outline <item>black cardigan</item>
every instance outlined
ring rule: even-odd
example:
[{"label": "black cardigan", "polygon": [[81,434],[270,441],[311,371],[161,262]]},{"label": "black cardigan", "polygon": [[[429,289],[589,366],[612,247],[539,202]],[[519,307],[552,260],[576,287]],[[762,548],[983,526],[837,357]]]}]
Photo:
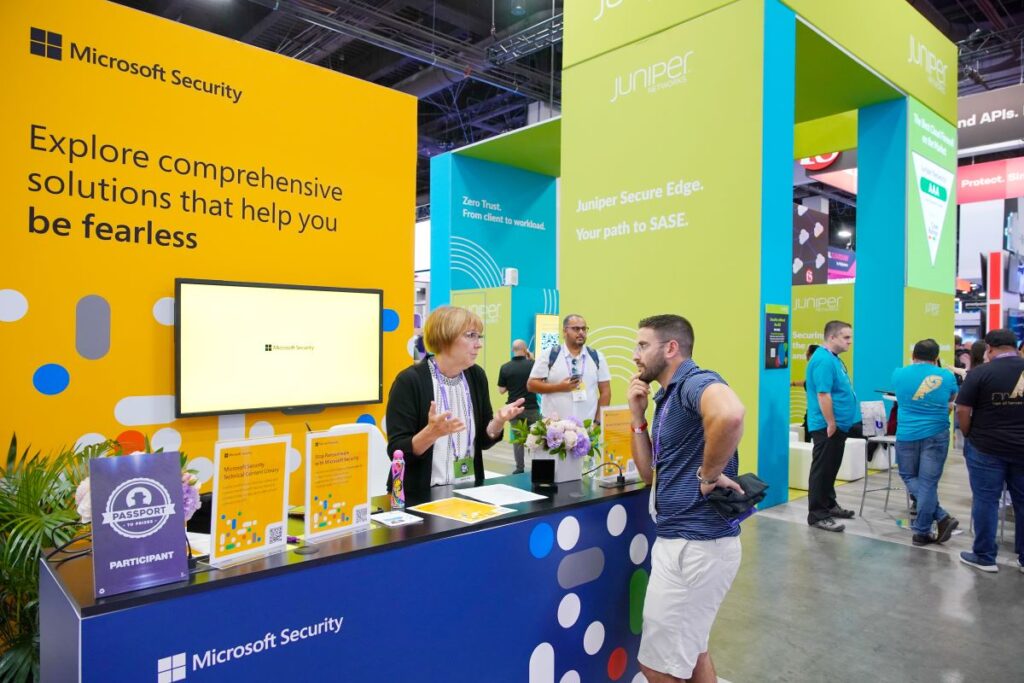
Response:
[{"label": "black cardigan", "polygon": [[[434,397],[431,371],[427,360],[423,360],[403,370],[396,378],[390,390],[386,412],[386,425],[388,437],[387,451],[390,458],[396,450],[403,450],[406,464],[404,483],[407,503],[416,504],[430,499],[433,446],[418,456],[413,454],[412,438],[427,425],[430,404]],[[489,448],[503,438],[491,439],[485,430],[493,417],[486,374],[480,366],[474,365],[465,371],[472,402],[475,433],[474,454],[475,485],[482,485],[484,480],[483,451]],[[391,479],[389,474],[388,491],[391,487]],[[444,410],[441,406],[435,406],[438,411]]]}]

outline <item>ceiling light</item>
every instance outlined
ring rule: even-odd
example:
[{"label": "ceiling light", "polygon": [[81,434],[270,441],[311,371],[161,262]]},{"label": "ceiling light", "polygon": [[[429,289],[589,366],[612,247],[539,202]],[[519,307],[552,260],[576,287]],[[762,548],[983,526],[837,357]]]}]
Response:
[{"label": "ceiling light", "polygon": [[845,238],[849,238],[852,236],[852,232],[847,229],[841,229],[836,233],[838,237]]},{"label": "ceiling light", "polygon": [[524,16],[526,13],[526,7],[525,0],[511,0],[510,5],[510,13],[514,16]]}]

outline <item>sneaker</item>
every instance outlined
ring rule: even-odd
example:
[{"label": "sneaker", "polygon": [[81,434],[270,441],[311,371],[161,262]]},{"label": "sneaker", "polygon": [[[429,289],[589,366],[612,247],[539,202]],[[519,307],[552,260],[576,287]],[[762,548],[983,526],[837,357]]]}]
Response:
[{"label": "sneaker", "polygon": [[852,510],[844,509],[837,505],[836,507],[832,508],[828,511],[831,516],[835,518],[850,519],[854,518],[857,514]]},{"label": "sneaker", "polygon": [[936,539],[936,543],[944,543],[948,541],[959,524],[958,520],[950,515],[948,515],[937,523],[937,529],[938,533]]},{"label": "sneaker", "polygon": [[970,552],[962,551],[959,556],[961,562],[985,572],[992,573],[998,572],[998,566],[994,563],[988,564],[982,563],[976,554]]},{"label": "sneaker", "polygon": [[845,530],[845,525],[837,523],[833,517],[826,517],[811,524],[810,526],[820,529],[833,532],[841,532]]},{"label": "sneaker", "polygon": [[912,539],[912,545],[919,547],[939,542],[937,538],[934,534],[929,533],[927,534],[920,534],[914,533]]}]

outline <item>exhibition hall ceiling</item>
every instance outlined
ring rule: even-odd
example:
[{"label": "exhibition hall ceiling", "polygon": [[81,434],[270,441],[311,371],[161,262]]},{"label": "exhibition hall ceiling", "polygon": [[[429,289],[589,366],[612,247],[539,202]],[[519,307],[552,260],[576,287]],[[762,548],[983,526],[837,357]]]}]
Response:
[{"label": "exhibition hall ceiling", "polygon": [[[429,157],[527,125],[529,107],[558,110],[561,96],[562,0],[271,0],[115,0],[121,4],[414,95],[419,99],[419,149],[417,205],[428,204]],[[309,119],[292,125],[319,126],[328,131],[332,124],[332,112],[311,109]]]},{"label": "exhibition hall ceiling", "polygon": [[[114,0],[115,2],[414,95],[419,99],[419,151],[417,205],[428,204],[429,157],[522,127],[560,108],[561,90],[563,0]],[[959,47],[959,90],[961,95],[1018,84],[1023,81],[1022,54],[1024,43],[1024,3],[1020,0],[906,0]],[[331,129],[331,112],[311,111],[309,120],[295,123]]]}]

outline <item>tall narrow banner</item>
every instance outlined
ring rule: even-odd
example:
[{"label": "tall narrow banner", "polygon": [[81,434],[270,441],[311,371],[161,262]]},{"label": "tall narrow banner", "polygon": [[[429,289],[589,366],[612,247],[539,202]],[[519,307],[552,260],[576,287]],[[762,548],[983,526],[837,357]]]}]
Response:
[{"label": "tall narrow banner", "polygon": [[785,369],[789,367],[789,307],[782,305],[766,305],[765,318],[764,367],[769,370],[778,369]]},{"label": "tall narrow banner", "polygon": [[239,562],[284,549],[286,545],[286,533],[288,490],[287,464],[291,441],[290,435],[228,442],[217,442],[215,450],[210,556],[210,563],[216,565]]},{"label": "tall narrow banner", "polygon": [[917,101],[910,98],[908,114],[908,142],[907,263],[906,286],[952,294],[955,283],[955,251],[956,239],[955,210],[955,183],[957,164],[957,143],[956,128]]},{"label": "tall narrow banner", "polygon": [[341,434],[328,431],[307,434],[306,446],[307,460],[306,468],[305,539],[310,542],[336,534],[369,527],[370,494],[369,489],[369,433]]}]

